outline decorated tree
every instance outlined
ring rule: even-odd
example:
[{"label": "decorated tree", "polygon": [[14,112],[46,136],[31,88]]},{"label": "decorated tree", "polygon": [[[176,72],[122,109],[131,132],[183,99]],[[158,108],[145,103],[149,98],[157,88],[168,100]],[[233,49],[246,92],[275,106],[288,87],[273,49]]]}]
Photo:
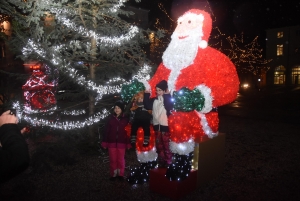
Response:
[{"label": "decorated tree", "polygon": [[269,60],[263,58],[263,49],[259,46],[258,41],[258,37],[256,37],[249,43],[245,42],[244,38],[242,33],[241,36],[234,35],[233,37],[230,36],[226,38],[229,44],[229,48],[224,48],[223,51],[233,62],[235,65],[238,71],[242,73],[246,72],[250,72],[255,75],[268,71],[270,67],[268,66]]},{"label": "decorated tree", "polygon": [[[55,96],[59,106],[55,111],[51,111],[52,117],[55,112],[57,117],[47,120],[47,108],[35,108],[43,110],[43,115],[35,113],[34,117],[30,114],[20,116],[33,125],[67,130],[86,127],[97,123],[108,115],[112,102],[104,104],[102,100],[110,94],[115,94],[120,91],[122,84],[129,82],[134,78],[143,79],[149,79],[150,63],[147,58],[147,53],[146,45],[149,41],[150,30],[144,30],[126,21],[134,13],[123,9],[126,5],[127,0],[57,0],[53,1],[47,0],[40,1],[34,0],[19,1],[10,0],[0,3],[0,13],[6,14],[12,17],[13,30],[11,39],[7,42],[12,49],[20,52],[19,56],[23,59],[24,63],[33,62],[38,62],[50,68],[49,79],[55,79],[59,75],[58,84],[54,90],[58,92]],[[82,115],[82,119],[64,118],[65,114]],[[22,104],[15,103],[15,107],[21,112],[24,108]],[[155,32],[151,31],[157,37],[163,36],[161,31]]]}]

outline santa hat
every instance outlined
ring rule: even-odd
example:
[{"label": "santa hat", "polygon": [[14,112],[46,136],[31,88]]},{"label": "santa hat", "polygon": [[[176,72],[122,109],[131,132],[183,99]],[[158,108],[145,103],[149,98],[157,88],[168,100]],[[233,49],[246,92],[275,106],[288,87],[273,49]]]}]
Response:
[{"label": "santa hat", "polygon": [[[210,36],[212,28],[212,19],[209,13],[205,11],[197,9],[192,9],[188,10],[188,11],[184,13],[184,15],[187,14],[192,13],[190,14],[202,15],[204,19],[203,20],[203,25],[202,30],[203,28],[203,33],[202,40],[204,40],[203,43],[205,43],[206,41],[206,45]],[[200,45],[201,47],[201,44]]]},{"label": "santa hat", "polygon": [[168,87],[168,85],[166,80],[163,80],[157,84],[156,87],[162,89],[164,92]]}]

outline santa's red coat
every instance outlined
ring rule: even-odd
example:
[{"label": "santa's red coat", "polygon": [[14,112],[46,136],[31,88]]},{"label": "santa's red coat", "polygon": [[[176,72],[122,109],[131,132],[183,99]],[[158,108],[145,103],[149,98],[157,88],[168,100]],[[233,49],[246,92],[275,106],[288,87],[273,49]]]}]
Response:
[{"label": "santa's red coat", "polygon": [[[175,90],[178,91],[183,87],[187,87],[191,90],[202,84],[212,90],[210,94],[212,98],[211,106],[214,108],[227,104],[235,100],[239,86],[239,81],[234,64],[230,60],[227,56],[217,50],[210,47],[204,49],[198,48],[198,52],[193,64],[181,70],[181,72],[175,83]],[[198,141],[200,137],[205,135],[204,129],[211,129],[214,133],[218,132],[219,121],[217,112],[212,112],[214,111],[203,113],[194,111],[188,112],[177,112],[173,112],[173,113],[169,118],[169,124],[171,135],[171,140],[175,142],[185,142],[192,138]],[[152,96],[155,96],[155,85],[164,79],[168,81],[171,70],[166,67],[161,63],[149,83],[151,87]],[[202,118],[206,118],[208,125],[204,128],[200,123]]]}]

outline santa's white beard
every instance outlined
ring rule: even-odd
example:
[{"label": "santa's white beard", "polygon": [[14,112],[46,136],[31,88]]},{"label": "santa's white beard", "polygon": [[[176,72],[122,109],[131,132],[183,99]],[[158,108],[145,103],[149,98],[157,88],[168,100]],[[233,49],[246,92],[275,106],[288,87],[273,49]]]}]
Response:
[{"label": "santa's white beard", "polygon": [[202,33],[201,29],[194,29],[189,32],[189,37],[188,37],[184,39],[179,39],[179,35],[175,32],[172,34],[171,39],[172,39],[169,45],[163,54],[162,59],[165,66],[170,69],[173,70],[179,71],[192,64],[197,54],[198,50],[198,46],[200,43],[202,37]]}]

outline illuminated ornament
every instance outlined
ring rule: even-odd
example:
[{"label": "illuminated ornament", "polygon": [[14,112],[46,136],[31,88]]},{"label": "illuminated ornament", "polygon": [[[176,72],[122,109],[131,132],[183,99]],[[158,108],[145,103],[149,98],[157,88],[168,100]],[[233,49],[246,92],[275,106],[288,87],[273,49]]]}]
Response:
[{"label": "illuminated ornament", "polygon": [[28,80],[26,82],[22,87],[23,92],[25,101],[25,108],[24,112],[26,113],[39,112],[44,112],[52,109],[56,109],[56,101],[55,94],[56,80],[49,80],[49,76],[44,73],[41,69],[41,65],[39,64],[25,64],[30,66],[30,71],[31,69],[32,73]]}]

